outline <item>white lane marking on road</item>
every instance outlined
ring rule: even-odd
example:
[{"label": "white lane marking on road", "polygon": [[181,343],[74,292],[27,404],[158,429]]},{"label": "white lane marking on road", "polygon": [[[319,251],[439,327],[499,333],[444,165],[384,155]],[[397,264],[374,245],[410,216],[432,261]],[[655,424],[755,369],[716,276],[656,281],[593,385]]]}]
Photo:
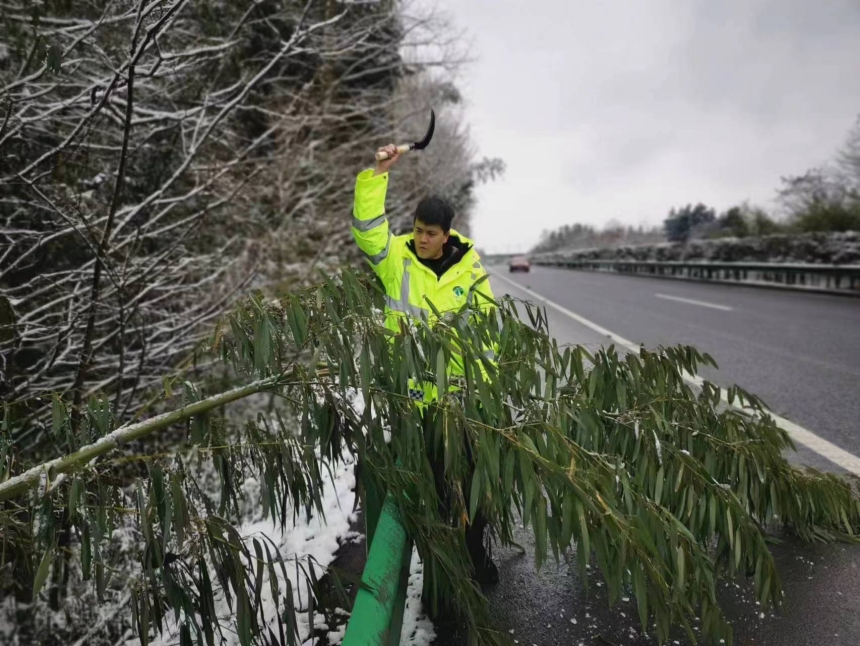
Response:
[{"label": "white lane marking on road", "polygon": [[[777,426],[786,431],[793,441],[804,446],[856,476],[860,476],[860,458],[793,422],[768,410]],[[628,340],[548,299],[540,294],[509,279],[496,273],[492,273],[495,277],[501,279],[581,324],[611,339],[615,342],[626,347],[633,352],[639,353],[639,346]],[[704,381],[701,377],[685,374],[683,379],[697,386]],[[721,388],[721,397],[723,402],[728,405],[726,390]],[[741,409],[737,405],[732,408]]]},{"label": "white lane marking on road", "polygon": [[658,293],[656,293],[655,296],[663,299],[670,300],[693,305],[725,311],[733,311],[733,307],[716,304],[698,300],[669,295]]},{"label": "white lane marking on road", "polygon": [[491,272],[493,276],[501,279],[528,294],[554,308],[576,321],[604,336],[608,337],[619,344],[631,348],[638,352],[639,348],[632,342],[588,320],[565,308],[547,299],[538,293],[511,280],[501,275]]}]

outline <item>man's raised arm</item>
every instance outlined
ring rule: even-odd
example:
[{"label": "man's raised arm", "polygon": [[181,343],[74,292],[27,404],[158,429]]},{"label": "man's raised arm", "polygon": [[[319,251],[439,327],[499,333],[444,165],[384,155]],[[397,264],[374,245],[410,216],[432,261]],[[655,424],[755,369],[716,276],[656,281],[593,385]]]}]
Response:
[{"label": "man's raised arm", "polygon": [[359,174],[356,180],[353,212],[352,233],[359,247],[368,259],[375,272],[383,278],[389,265],[388,261],[392,237],[385,213],[385,199],[390,168],[397,162],[400,156],[394,143],[379,149],[388,153],[389,159],[377,162],[375,169],[368,169]]}]

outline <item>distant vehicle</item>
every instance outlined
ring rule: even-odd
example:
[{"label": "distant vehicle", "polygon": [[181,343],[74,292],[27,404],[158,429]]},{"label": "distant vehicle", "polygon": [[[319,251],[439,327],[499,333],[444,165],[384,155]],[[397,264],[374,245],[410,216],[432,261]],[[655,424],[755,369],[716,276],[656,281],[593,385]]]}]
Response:
[{"label": "distant vehicle", "polygon": [[510,273],[519,271],[526,272],[530,272],[530,263],[527,257],[523,256],[518,256],[511,259],[509,265],[509,269]]}]

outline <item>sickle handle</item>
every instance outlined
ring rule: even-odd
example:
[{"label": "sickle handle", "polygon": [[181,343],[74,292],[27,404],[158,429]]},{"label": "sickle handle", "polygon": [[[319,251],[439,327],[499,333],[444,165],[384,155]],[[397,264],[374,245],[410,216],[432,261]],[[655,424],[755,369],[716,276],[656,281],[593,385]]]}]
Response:
[{"label": "sickle handle", "polygon": [[[376,161],[383,161],[389,158],[389,156],[386,152],[382,151],[376,153]],[[401,145],[397,147],[398,154],[402,154],[407,152],[412,149],[411,145]]]}]

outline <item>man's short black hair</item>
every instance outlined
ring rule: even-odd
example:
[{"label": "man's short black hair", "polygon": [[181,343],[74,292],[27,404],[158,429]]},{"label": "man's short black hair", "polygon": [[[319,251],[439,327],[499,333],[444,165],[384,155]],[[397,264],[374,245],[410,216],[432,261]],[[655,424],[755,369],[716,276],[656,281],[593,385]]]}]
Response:
[{"label": "man's short black hair", "polygon": [[419,220],[428,225],[438,225],[446,234],[450,231],[452,222],[455,216],[453,208],[442,198],[435,196],[431,196],[421,200],[416,208],[415,219]]}]

